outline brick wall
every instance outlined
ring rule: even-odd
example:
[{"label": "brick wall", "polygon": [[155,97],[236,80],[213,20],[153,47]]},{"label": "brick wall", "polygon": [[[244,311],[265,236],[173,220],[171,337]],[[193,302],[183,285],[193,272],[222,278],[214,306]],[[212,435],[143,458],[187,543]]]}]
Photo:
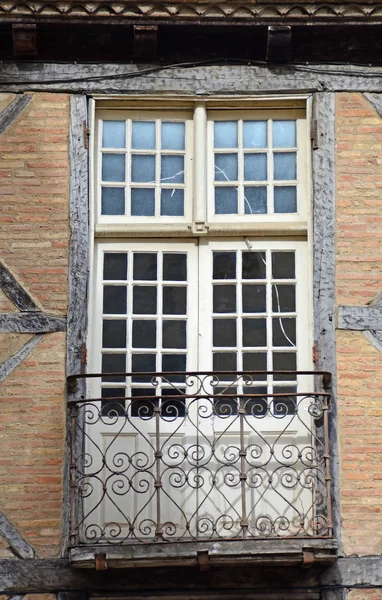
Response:
[{"label": "brick wall", "polygon": [[[336,160],[337,178],[337,226],[336,249],[337,254],[336,283],[338,305],[365,305],[382,292],[382,119],[361,93],[342,93],[337,95],[337,156]],[[381,397],[382,381],[382,354],[370,343],[362,332],[350,331],[337,331],[338,396],[341,474],[341,497],[345,554],[377,554],[382,552],[382,449],[380,436],[382,411]],[[351,595],[352,600],[376,596]]]},{"label": "brick wall", "polygon": [[[43,311],[64,316],[67,310],[68,230],[69,168],[68,151],[69,97],[63,94],[41,94],[33,94],[32,100],[17,119],[0,137],[0,193],[2,197],[2,209],[0,219],[0,258],[30,294]],[[0,509],[35,548],[40,557],[57,555],[61,538],[62,484],[65,423],[65,333],[44,334],[41,341],[28,356],[0,385],[0,486],[1,490]],[[0,360],[5,360],[33,336],[29,334],[2,334],[0,338]],[[16,310],[2,293],[0,303],[0,311]],[[15,98],[10,94],[0,94],[0,110]]]}]

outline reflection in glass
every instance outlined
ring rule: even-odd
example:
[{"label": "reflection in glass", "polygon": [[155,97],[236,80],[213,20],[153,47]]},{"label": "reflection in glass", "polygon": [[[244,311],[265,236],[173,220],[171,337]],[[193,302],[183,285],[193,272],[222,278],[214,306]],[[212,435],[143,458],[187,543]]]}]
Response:
[{"label": "reflection in glass", "polygon": [[236,252],[213,252],[213,279],[236,279]]},{"label": "reflection in glass", "polygon": [[297,195],[295,186],[278,186],[274,188],[274,209],[275,213],[297,213]]},{"label": "reflection in glass", "polygon": [[267,154],[246,154],[244,157],[244,181],[262,181],[267,180]]},{"label": "reflection in glass", "polygon": [[127,280],[127,253],[105,253],[104,257],[103,280]]},{"label": "reflection in glass", "polygon": [[131,178],[132,182],[154,182],[155,178],[155,156],[132,155],[132,171]]},{"label": "reflection in glass", "polygon": [[236,181],[238,177],[238,158],[237,154],[215,154],[215,181]]},{"label": "reflection in glass", "polygon": [[162,122],[161,135],[161,143],[162,149],[169,150],[185,150],[185,123],[167,122]]},{"label": "reflection in glass", "polygon": [[144,253],[134,252],[133,271],[133,276],[134,280],[157,280],[157,253]]},{"label": "reflection in glass", "polygon": [[103,121],[102,143],[102,147],[107,148],[125,148],[126,142],[126,121]]},{"label": "reflection in glass", "polygon": [[238,212],[237,188],[225,187],[215,187],[215,214],[237,214]]},{"label": "reflection in glass", "polygon": [[296,121],[292,120],[274,120],[273,123],[273,148],[283,148],[296,147]]},{"label": "reflection in glass", "polygon": [[272,319],[273,335],[273,346],[295,346],[296,342],[296,318],[285,318],[279,317]]},{"label": "reflection in glass", "polygon": [[155,122],[145,121],[132,121],[132,149],[155,149]]},{"label": "reflection in glass", "polygon": [[244,148],[267,148],[267,121],[243,121],[243,144]]},{"label": "reflection in glass", "polygon": [[101,193],[101,215],[125,215],[125,192],[124,188],[103,187]]},{"label": "reflection in glass", "polygon": [[295,312],[295,285],[272,284],[272,307],[274,312]]},{"label": "reflection in glass", "polygon": [[244,313],[251,313],[266,312],[266,285],[242,285],[242,307]]},{"label": "reflection in glass", "polygon": [[237,148],[238,144],[238,123],[235,121],[214,121],[214,148]]},{"label": "reflection in glass", "polygon": [[135,188],[131,188],[131,216],[154,216],[155,212],[155,189]]},{"label": "reflection in glass", "polygon": [[162,155],[161,162],[161,183],[184,183],[184,156],[172,156]]},{"label": "reflection in glass", "polygon": [[184,189],[166,189],[161,189],[161,216],[184,216]]},{"label": "reflection in glass", "polygon": [[229,313],[236,312],[236,285],[213,285],[213,312],[218,313]]},{"label": "reflection in glass", "polygon": [[296,158],[296,153],[283,153],[274,153],[274,180],[295,180],[297,176],[296,171],[297,167]]},{"label": "reflection in glass", "polygon": [[248,186],[244,188],[244,204],[245,214],[267,214],[267,188],[264,186],[258,186],[248,187]]},{"label": "reflection in glass", "polygon": [[265,252],[246,252],[246,251],[242,253],[242,279],[264,279],[266,276],[266,269]]},{"label": "reflection in glass", "polygon": [[106,182],[124,182],[125,178],[125,154],[102,154],[102,180]]}]

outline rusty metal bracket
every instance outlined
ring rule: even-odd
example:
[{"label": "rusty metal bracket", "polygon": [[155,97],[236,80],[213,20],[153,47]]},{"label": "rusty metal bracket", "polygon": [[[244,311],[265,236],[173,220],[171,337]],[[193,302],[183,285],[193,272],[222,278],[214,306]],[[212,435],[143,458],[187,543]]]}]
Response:
[{"label": "rusty metal bracket", "polygon": [[107,570],[108,567],[106,558],[106,554],[102,553],[95,555],[95,567],[97,571],[102,571]]}]

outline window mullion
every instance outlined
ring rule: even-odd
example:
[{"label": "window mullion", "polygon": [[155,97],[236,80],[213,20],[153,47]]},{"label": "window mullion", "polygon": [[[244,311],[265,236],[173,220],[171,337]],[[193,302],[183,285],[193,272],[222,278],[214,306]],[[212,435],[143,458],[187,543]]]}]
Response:
[{"label": "window mullion", "polygon": [[194,202],[193,219],[195,223],[204,223],[206,219],[207,189],[207,113],[205,103],[196,103],[194,111]]}]

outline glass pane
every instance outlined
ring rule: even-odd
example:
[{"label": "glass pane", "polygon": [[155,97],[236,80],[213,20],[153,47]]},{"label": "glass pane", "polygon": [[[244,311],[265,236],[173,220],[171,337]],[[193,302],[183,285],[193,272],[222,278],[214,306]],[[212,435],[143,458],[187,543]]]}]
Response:
[{"label": "glass pane", "polygon": [[283,148],[296,147],[296,121],[288,120],[283,120],[277,121],[276,119],[273,123],[273,147],[278,148]]},{"label": "glass pane", "polygon": [[243,319],[242,323],[243,333],[243,346],[246,347],[266,346],[266,319]]},{"label": "glass pane", "polygon": [[[172,372],[174,371],[179,372],[186,372],[186,354],[162,354],[162,372]],[[173,376],[168,376],[168,380],[172,382],[180,382],[184,381],[185,377],[181,375],[180,376],[172,375]]]},{"label": "glass pane", "polygon": [[213,279],[236,279],[236,252],[213,252]]},{"label": "glass pane", "polygon": [[214,121],[214,148],[237,148],[238,144],[238,123],[235,121]]},{"label": "glass pane", "polygon": [[272,252],[272,277],[275,279],[295,279],[295,252]]},{"label": "glass pane", "polygon": [[161,183],[184,183],[184,156],[170,156],[162,155],[161,160]]},{"label": "glass pane", "polygon": [[[102,357],[102,368],[101,366],[102,373],[126,373],[126,354],[103,354]],[[125,381],[125,376],[121,375],[111,375],[102,377],[102,381],[117,382]]]},{"label": "glass pane", "polygon": [[266,312],[266,285],[242,285],[242,304],[243,312],[246,313],[252,312],[256,313],[261,312]]},{"label": "glass pane", "polygon": [[[292,352],[273,352],[273,371],[296,371],[297,369],[296,353]],[[273,379],[276,381],[285,380],[296,380],[296,374],[287,375],[283,375],[273,375]]]},{"label": "glass pane", "polygon": [[184,189],[161,189],[161,216],[184,216]]},{"label": "glass pane", "polygon": [[274,188],[274,209],[275,213],[297,213],[297,198],[296,187],[292,186],[278,186]]},{"label": "glass pane", "polygon": [[157,280],[157,253],[134,253],[133,272],[133,276],[134,280]]},{"label": "glass pane", "polygon": [[238,159],[237,154],[215,154],[215,181],[237,181],[238,175]]},{"label": "glass pane", "polygon": [[187,310],[187,291],[186,287],[164,286],[163,289],[163,314],[186,314]]},{"label": "glass pane", "polygon": [[132,161],[131,166],[132,170],[131,175],[131,182],[149,182],[153,183],[155,180],[155,156],[132,155]]},{"label": "glass pane", "polygon": [[267,188],[262,186],[257,186],[255,187],[244,187],[244,204],[245,214],[267,214]]},{"label": "glass pane", "polygon": [[155,149],[155,122],[145,121],[134,121],[132,124],[132,149]]},{"label": "glass pane", "polygon": [[156,348],[156,321],[152,320],[134,320],[132,330],[132,346],[135,348]]},{"label": "glass pane", "polygon": [[153,286],[133,286],[133,314],[156,314],[157,310],[157,288]]},{"label": "glass pane", "polygon": [[162,149],[169,150],[185,150],[185,123],[163,122],[161,130],[162,135],[161,144]]},{"label": "glass pane", "polygon": [[122,319],[116,320],[103,320],[103,327],[102,344],[104,348],[126,348],[126,320]]},{"label": "glass pane", "polygon": [[296,318],[280,318],[272,318],[273,334],[273,346],[295,346],[296,342]]},{"label": "glass pane", "polygon": [[126,286],[107,286],[109,285],[103,287],[103,314],[126,314],[127,294],[127,290]]},{"label": "glass pane", "polygon": [[243,144],[244,148],[263,148],[267,147],[267,121],[243,121]]},{"label": "glass pane", "polygon": [[[243,371],[267,371],[267,353],[247,353],[243,353]],[[253,378],[258,381],[266,380],[266,374],[260,374],[262,375],[257,375]]]},{"label": "glass pane", "polygon": [[104,259],[103,276],[104,280],[127,280],[127,253],[104,253]]},{"label": "glass pane", "polygon": [[215,187],[215,214],[237,214],[238,210],[237,189],[228,187]]},{"label": "glass pane", "polygon": [[218,353],[213,353],[213,368],[214,372],[219,371],[230,371],[234,373],[230,375],[219,376],[219,379],[223,381],[232,381],[235,377],[235,373],[237,370],[237,354],[232,352],[222,352]]},{"label": "glass pane", "polygon": [[236,312],[236,285],[213,285],[213,312],[218,313],[229,313]]},{"label": "glass pane", "polygon": [[[137,373],[156,373],[156,354],[132,354],[132,372]],[[151,376],[136,375],[132,377],[132,382],[151,382]]]},{"label": "glass pane", "polygon": [[213,319],[213,345],[216,347],[236,347],[236,319]]},{"label": "glass pane", "polygon": [[121,154],[102,154],[102,180],[106,182],[125,182],[125,155]]},{"label": "glass pane", "polygon": [[181,349],[186,348],[186,320],[163,320],[163,330],[162,328],[163,336],[163,343],[162,341],[163,348],[174,348]]},{"label": "glass pane", "polygon": [[107,148],[125,148],[126,144],[126,121],[103,121],[102,147]]},{"label": "glass pane", "polygon": [[242,252],[242,279],[265,279],[266,275],[266,267],[265,252]]},{"label": "glass pane", "polygon": [[124,398],[126,395],[124,388],[103,388],[101,391],[101,397],[105,400],[102,400],[102,409],[101,407],[102,416],[112,418],[116,416],[125,416],[125,400],[106,400],[109,398]]},{"label": "glass pane", "polygon": [[[162,396],[163,394],[161,405],[162,410],[161,415],[164,420],[168,419],[173,420],[174,418],[185,417],[185,398],[172,398],[170,397],[179,395],[187,393],[185,389],[170,389],[162,389]],[[177,381],[183,378],[180,376],[172,376],[168,378],[171,381]]]},{"label": "glass pane", "polygon": [[107,188],[103,187],[101,194],[101,215],[125,215],[125,192],[124,188]]},{"label": "glass pane", "polygon": [[296,179],[296,153],[274,153],[274,180],[292,180]]},{"label": "glass pane", "polygon": [[163,280],[168,281],[187,281],[187,254],[166,254],[166,252],[163,256]]},{"label": "glass pane", "polygon": [[246,154],[244,157],[244,181],[260,181],[267,180],[267,154]]},{"label": "glass pane", "polygon": [[[148,388],[142,388],[138,389],[132,389],[132,396],[134,399],[131,404],[131,417],[137,417],[143,420],[147,419],[151,419],[154,415],[154,409],[158,404],[158,400],[155,398],[156,394],[156,390]],[[150,397],[148,396],[154,397],[151,399],[139,399],[145,397]]]},{"label": "glass pane", "polygon": [[274,312],[295,312],[295,285],[290,285],[272,284],[272,307]]},{"label": "glass pane", "polygon": [[150,189],[133,188],[131,191],[131,216],[154,216],[155,212],[155,189]]}]

